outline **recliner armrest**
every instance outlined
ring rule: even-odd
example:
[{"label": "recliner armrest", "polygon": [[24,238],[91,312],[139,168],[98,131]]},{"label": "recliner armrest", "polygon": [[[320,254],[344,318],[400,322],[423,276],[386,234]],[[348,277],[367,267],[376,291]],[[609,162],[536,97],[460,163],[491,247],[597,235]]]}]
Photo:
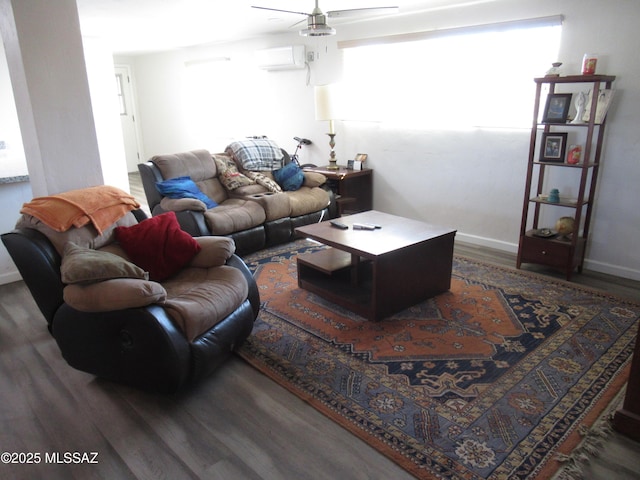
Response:
[{"label": "recliner armrest", "polygon": [[253,275],[243,260],[238,255],[234,254],[227,260],[226,264],[240,270],[247,281],[249,289],[248,295],[247,297],[251,305],[255,317],[257,318],[260,307],[260,297],[258,288],[255,279]]}]

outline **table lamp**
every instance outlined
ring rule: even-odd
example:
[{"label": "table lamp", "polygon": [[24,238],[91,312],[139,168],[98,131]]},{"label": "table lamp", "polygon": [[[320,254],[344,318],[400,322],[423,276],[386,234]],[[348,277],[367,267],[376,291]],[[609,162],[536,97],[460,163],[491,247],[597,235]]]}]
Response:
[{"label": "table lamp", "polygon": [[334,170],[338,170],[337,162],[334,148],[335,146],[335,133],[334,128],[335,110],[335,106],[332,98],[331,85],[321,85],[315,87],[315,112],[316,120],[327,121],[329,122],[329,131],[327,134],[330,138],[329,144],[330,148],[330,157],[328,169]]}]

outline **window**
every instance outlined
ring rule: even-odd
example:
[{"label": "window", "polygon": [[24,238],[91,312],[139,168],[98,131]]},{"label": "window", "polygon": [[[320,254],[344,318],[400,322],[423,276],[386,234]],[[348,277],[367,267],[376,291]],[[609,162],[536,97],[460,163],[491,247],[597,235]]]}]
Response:
[{"label": "window", "polygon": [[561,17],[524,21],[381,38],[371,45],[357,42],[342,42],[339,47],[344,48],[344,78],[342,84],[345,111],[343,117],[348,120],[374,120],[392,124],[422,128],[511,127],[530,127],[530,114],[535,92],[533,78],[543,75],[557,58],[560,43]]}]

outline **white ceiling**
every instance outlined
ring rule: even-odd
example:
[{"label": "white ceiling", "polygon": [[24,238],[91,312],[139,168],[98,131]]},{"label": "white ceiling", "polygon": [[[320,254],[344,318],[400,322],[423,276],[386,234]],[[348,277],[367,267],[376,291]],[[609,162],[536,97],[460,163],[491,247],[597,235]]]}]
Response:
[{"label": "white ceiling", "polygon": [[[306,22],[306,16],[293,14],[253,9],[251,5],[301,12],[311,12],[314,6],[314,0],[77,0],[82,32],[84,36],[104,38],[108,40],[114,53],[125,54],[143,53],[203,44],[219,43],[276,33],[295,31],[303,27],[293,25],[300,21]],[[367,7],[400,6],[399,15],[406,15],[416,11],[449,8],[455,4],[459,6],[474,3],[481,3],[488,0],[320,0],[319,7],[323,12]],[[332,19],[327,22],[336,28],[347,20]]]}]

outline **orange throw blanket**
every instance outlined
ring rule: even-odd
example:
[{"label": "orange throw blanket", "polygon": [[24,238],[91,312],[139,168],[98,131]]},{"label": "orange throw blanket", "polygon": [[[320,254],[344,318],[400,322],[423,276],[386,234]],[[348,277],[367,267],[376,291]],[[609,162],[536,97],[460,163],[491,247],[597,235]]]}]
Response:
[{"label": "orange throw blanket", "polygon": [[91,222],[99,234],[128,212],[141,206],[133,196],[115,187],[103,185],[74,190],[50,196],[38,197],[23,205],[19,213],[31,215],[37,218],[53,229],[59,232],[64,232],[73,226],[79,228]]}]

